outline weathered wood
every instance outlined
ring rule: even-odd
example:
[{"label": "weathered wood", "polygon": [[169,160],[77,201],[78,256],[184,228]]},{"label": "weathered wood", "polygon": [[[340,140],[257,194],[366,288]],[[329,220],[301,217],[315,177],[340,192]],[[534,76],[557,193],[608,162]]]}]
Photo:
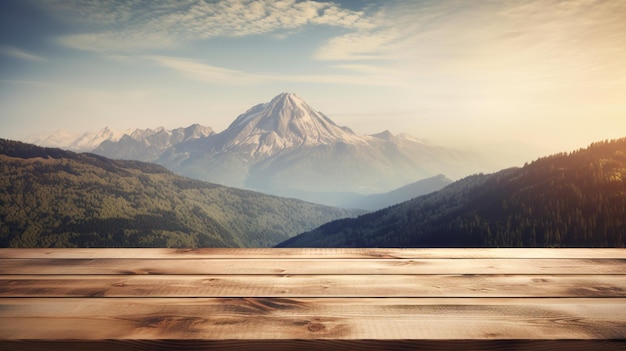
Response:
[{"label": "weathered wood", "polygon": [[626,249],[206,249],[188,250],[166,249],[0,249],[0,350],[24,350],[43,349],[58,349],[134,350],[147,349],[306,349],[339,348],[349,350],[390,349],[429,349],[544,350],[626,349]]},{"label": "weathered wood", "polygon": [[262,275],[252,277],[248,275],[108,275],[85,276],[69,275],[52,276],[47,275],[0,276],[0,297],[188,297],[414,297],[626,297],[626,277],[618,275],[474,275]]},{"label": "weathered wood", "polygon": [[277,259],[289,258],[358,259],[402,258],[406,259],[417,258],[439,258],[443,259],[476,258],[583,258],[626,259],[626,249],[618,248],[560,248],[556,249],[548,248],[478,248],[458,249],[436,248],[308,248],[299,249],[279,248],[209,248],[187,249],[151,248],[70,248],[66,249],[34,248],[0,248],[0,258],[59,258],[63,259],[120,258],[184,259],[189,258],[231,258],[236,257],[241,260],[246,259],[264,258]]},{"label": "weathered wood", "polygon": [[85,298],[81,299],[67,298],[1,298],[0,303],[0,318],[11,322],[0,325],[0,339],[68,339],[85,340],[108,339],[384,339],[448,339],[452,340],[477,339],[626,339],[626,306],[623,299],[503,299],[499,298],[459,299],[440,298],[436,299],[394,298],[376,299],[354,298],[289,299],[281,298]]},{"label": "weathered wood", "polygon": [[87,275],[102,274],[276,274],[352,274],[356,275],[389,274],[626,274],[626,259],[369,259],[365,260],[355,259],[231,259],[106,259],[0,259],[0,274],[83,274]]}]

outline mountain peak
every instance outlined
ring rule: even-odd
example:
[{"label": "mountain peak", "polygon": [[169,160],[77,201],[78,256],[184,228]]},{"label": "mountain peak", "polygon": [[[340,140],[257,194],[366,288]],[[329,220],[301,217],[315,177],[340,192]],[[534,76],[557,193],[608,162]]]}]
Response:
[{"label": "mountain peak", "polygon": [[273,98],[272,100],[281,99],[293,98],[302,99],[295,94],[296,93],[288,92],[282,92]]},{"label": "mountain peak", "polygon": [[362,139],[348,130],[343,129],[323,114],[313,109],[300,97],[293,93],[284,92],[276,96],[268,103],[256,105],[240,116],[222,133],[222,137],[226,138],[226,147],[248,145],[252,146],[252,155],[257,156],[268,155],[280,150],[304,145],[331,144],[338,142],[353,143],[358,142]]},{"label": "mountain peak", "polygon": [[[273,108],[277,108],[289,110],[294,111],[312,110],[308,104],[300,97],[294,93],[289,93],[285,92],[280,94],[275,97],[269,102],[269,106]],[[302,117],[305,113],[296,113],[299,115],[295,117]]]}]

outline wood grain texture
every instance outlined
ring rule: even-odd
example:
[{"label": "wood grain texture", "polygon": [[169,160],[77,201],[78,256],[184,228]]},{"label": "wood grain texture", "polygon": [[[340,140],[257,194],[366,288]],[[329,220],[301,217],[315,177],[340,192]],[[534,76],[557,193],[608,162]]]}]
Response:
[{"label": "wood grain texture", "polygon": [[569,299],[481,298],[477,299],[445,298],[426,299],[414,298],[308,298],[295,299],[277,298],[66,298],[1,298],[0,303],[0,318],[7,322],[0,327],[0,339],[8,340],[31,339],[65,339],[88,340],[113,339],[367,339],[387,340],[408,339],[456,340],[473,339],[626,339],[626,306],[623,299]]},{"label": "wood grain texture", "polygon": [[358,259],[403,258],[407,259],[416,258],[436,258],[447,259],[470,258],[552,258],[583,258],[626,259],[626,250],[619,248],[560,248],[556,249],[548,248],[478,248],[458,249],[436,248],[337,248],[304,248],[300,249],[280,248],[212,248],[186,249],[152,248],[75,248],[61,249],[39,248],[0,248],[0,258],[59,258],[64,259],[117,258],[185,259],[190,258],[236,258],[241,260],[259,258],[279,259],[288,258]]},{"label": "wood grain texture", "polygon": [[363,275],[404,274],[621,274],[626,274],[626,259],[486,259],[369,259],[365,260],[353,259],[234,259],[109,259],[0,259],[0,275],[20,274],[61,274],[92,275],[105,274],[109,275],[150,274],[190,275],[205,274],[215,275],[268,274],[314,274],[335,275],[340,274]]},{"label": "wood grain texture", "polygon": [[626,249],[183,249],[0,249],[0,350],[109,350],[207,350],[294,349],[305,350],[336,349],[365,351],[379,349],[410,350],[624,350],[626,345]]},{"label": "wood grain texture", "polygon": [[201,297],[429,297],[626,297],[626,279],[619,275],[401,275],[262,275],[258,276],[240,275],[101,275],[91,276],[69,275],[52,276],[44,275],[0,276],[0,297]]}]

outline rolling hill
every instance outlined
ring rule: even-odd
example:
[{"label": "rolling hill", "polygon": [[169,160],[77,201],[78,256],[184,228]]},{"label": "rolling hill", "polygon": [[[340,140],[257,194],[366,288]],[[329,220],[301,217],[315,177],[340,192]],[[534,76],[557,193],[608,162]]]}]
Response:
[{"label": "rolling hill", "polygon": [[161,166],[137,161],[118,161],[87,153],[80,154],[53,148],[44,148],[19,142],[0,139],[0,247],[266,247],[274,245],[296,234],[337,218],[356,215],[356,211],[344,210],[217,185],[175,175]]}]

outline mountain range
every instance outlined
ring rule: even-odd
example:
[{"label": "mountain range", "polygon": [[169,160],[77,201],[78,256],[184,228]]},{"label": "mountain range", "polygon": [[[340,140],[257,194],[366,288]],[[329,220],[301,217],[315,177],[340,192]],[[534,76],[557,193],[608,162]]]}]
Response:
[{"label": "mountain range", "polygon": [[47,147],[60,148],[77,152],[89,152],[96,148],[104,141],[117,141],[124,135],[132,133],[132,130],[116,131],[106,127],[96,133],[90,131],[82,133],[71,132],[64,130],[58,130],[50,134],[37,135],[28,137],[22,141],[27,143]]},{"label": "mountain range", "polygon": [[[254,190],[285,197],[291,197],[333,206],[353,206],[355,199],[365,200],[364,195],[385,193],[412,183],[442,174],[454,180],[492,167],[483,158],[471,152],[442,147],[404,134],[394,135],[387,131],[372,135],[359,135],[347,127],[339,126],[325,115],[309,106],[302,98],[292,93],[282,93],[266,103],[258,104],[236,118],[226,130],[215,134],[211,128],[197,125],[169,131],[162,128],[135,131],[119,137],[108,137],[92,149],[93,153],[116,159],[129,159],[157,163],[181,175],[234,187]],[[374,208],[370,204],[356,201],[366,208]],[[428,192],[440,189],[435,187],[423,191]]]},{"label": "mountain range", "polygon": [[358,135],[348,128],[337,125],[326,116],[310,107],[303,99],[292,93],[284,93],[273,98],[270,102],[256,105],[236,118],[226,130],[209,137],[178,144],[164,153],[156,162],[178,173],[235,187],[253,189],[276,195],[311,200],[311,194],[318,194],[313,198],[331,198],[341,193],[371,194],[389,191],[421,179],[443,174],[453,178],[479,170],[484,164],[476,154],[435,146],[405,135],[392,136],[389,132],[371,136]]},{"label": "mountain range", "polygon": [[283,242],[277,247],[624,247],[626,243],[626,138],[594,143],[587,148],[542,158],[520,168],[510,168],[491,174],[476,174],[457,181],[440,190],[382,210],[357,217],[337,220]]},{"label": "mountain range", "polygon": [[[232,188],[178,176],[161,166],[137,161],[112,160],[94,154],[70,152],[55,148],[43,148],[15,141],[0,140],[0,246],[30,247],[263,247],[272,245],[287,247],[624,247],[626,239],[626,138],[592,144],[588,148],[541,158],[520,168],[511,168],[490,174],[476,174],[452,183],[442,189],[375,212],[360,215],[358,211],[344,210]],[[428,181],[446,183],[446,179],[440,175]]]},{"label": "mountain range", "polygon": [[188,127],[169,130],[161,127],[154,129],[138,129],[129,134],[125,134],[118,139],[110,138],[102,142],[92,150],[93,153],[114,159],[120,159],[135,160],[149,162],[157,161],[161,155],[169,149],[179,144],[207,137],[215,133],[212,128],[195,124]]},{"label": "mountain range", "polygon": [[0,247],[267,247],[275,245],[296,234],[316,227],[333,219],[356,215],[364,212],[334,208],[213,184],[176,175],[159,165],[135,161],[112,160],[95,154],[76,153],[55,148],[44,148],[19,142],[0,139]]}]

